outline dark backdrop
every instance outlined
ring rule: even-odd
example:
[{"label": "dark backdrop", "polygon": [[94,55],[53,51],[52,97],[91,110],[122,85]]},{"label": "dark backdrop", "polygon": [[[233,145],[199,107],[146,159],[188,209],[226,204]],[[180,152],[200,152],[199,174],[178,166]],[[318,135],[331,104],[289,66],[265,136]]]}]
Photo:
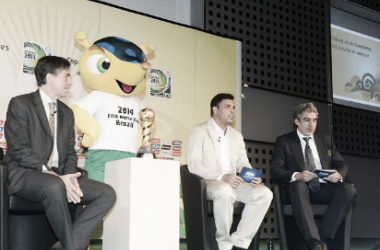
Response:
[{"label": "dark backdrop", "polygon": [[[242,44],[242,83],[249,87],[243,88],[243,134],[246,140],[248,154],[253,165],[265,170],[265,183],[271,188],[272,183],[267,172],[270,162],[273,144],[277,136],[293,130],[292,112],[297,104],[310,101],[315,103],[320,113],[317,133],[329,134],[333,136],[339,150],[344,157],[350,168],[348,177],[356,186],[358,193],[353,210],[352,238],[380,238],[380,191],[378,187],[380,172],[380,113],[337,105],[332,102],[330,39],[330,5],[362,15],[368,13],[376,19],[380,17],[380,2],[376,0],[236,0],[204,0],[204,21],[206,31],[240,40]],[[263,224],[261,237],[265,238],[272,236],[278,237],[278,230],[273,204]]]}]

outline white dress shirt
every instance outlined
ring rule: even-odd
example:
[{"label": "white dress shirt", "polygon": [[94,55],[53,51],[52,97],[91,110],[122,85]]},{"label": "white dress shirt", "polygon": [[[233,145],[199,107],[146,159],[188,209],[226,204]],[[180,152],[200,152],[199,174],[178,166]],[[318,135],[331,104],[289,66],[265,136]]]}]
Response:
[{"label": "white dress shirt", "polygon": [[232,165],[231,162],[229,146],[229,135],[228,128],[227,126],[226,131],[222,130],[219,126],[214,120],[212,117],[211,121],[212,120],[216,133],[218,137],[218,141],[219,145],[221,158],[220,157],[219,161],[221,165],[222,171],[225,174],[234,173],[237,171],[235,170],[234,170]]},{"label": "white dress shirt", "polygon": [[320,159],[318,153],[313,135],[309,136],[307,136],[303,135],[297,128],[297,133],[300,139],[301,143],[302,150],[305,160],[305,153],[306,141],[302,138],[308,137],[309,139],[309,145],[312,152],[315,163],[316,169],[322,169],[322,167]]},{"label": "white dress shirt", "polygon": [[[303,135],[297,128],[297,135],[299,136],[301,144],[302,150],[302,152],[305,160],[305,153],[306,141],[302,138],[308,137],[309,139],[309,145],[312,151],[313,156],[315,163],[316,169],[322,169],[322,167],[318,153],[313,135],[309,136],[307,136]],[[291,182],[296,180],[295,177],[295,175],[299,172],[294,172],[291,178]],[[325,183],[325,180],[319,178],[319,181]]]}]

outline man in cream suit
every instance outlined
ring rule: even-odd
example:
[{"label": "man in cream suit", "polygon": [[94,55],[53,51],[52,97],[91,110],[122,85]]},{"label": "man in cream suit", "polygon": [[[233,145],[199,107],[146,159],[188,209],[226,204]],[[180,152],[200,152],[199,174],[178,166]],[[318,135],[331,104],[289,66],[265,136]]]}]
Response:
[{"label": "man in cream suit", "polygon": [[[257,177],[250,183],[246,183],[236,173],[241,171],[242,167],[247,167],[252,168],[248,160],[242,135],[230,126],[234,122],[235,112],[234,97],[230,94],[223,93],[215,96],[212,100],[210,105],[211,111],[211,119],[192,128],[189,135],[187,156],[188,160],[188,165],[190,172],[198,175],[207,180],[207,193],[208,199],[213,200],[214,206],[214,215],[216,226],[216,239],[218,244],[219,250],[246,249],[248,248],[262,221],[268,209],[272,199],[272,193],[262,182],[261,178]],[[237,231],[230,235],[230,230],[233,219],[233,202],[238,201],[245,203],[245,207]]]}]

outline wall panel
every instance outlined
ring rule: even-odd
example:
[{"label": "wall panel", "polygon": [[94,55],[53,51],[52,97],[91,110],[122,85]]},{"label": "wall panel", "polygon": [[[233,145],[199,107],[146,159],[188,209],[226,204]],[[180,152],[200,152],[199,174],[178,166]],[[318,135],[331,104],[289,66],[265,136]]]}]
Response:
[{"label": "wall panel", "polygon": [[326,60],[329,56],[329,46],[326,42],[329,38],[329,16],[327,11],[329,7],[329,2],[325,0],[312,1],[266,0],[231,0],[222,2],[217,0],[205,0],[205,29],[219,34],[241,39],[243,44],[242,62],[243,82],[252,86],[309,98],[326,101],[330,100],[330,87],[328,74],[330,67]]},{"label": "wall panel", "polygon": [[[243,134],[246,139],[264,142],[274,143],[277,137],[278,136],[293,131],[296,127],[293,118],[293,112],[296,106],[301,103],[310,102],[310,100],[303,98],[286,95],[281,93],[273,92],[266,90],[254,88],[243,88],[243,92],[244,98],[242,99],[243,119]],[[317,108],[319,113],[319,122],[317,128],[317,132],[323,134],[331,134],[331,105],[326,103],[313,101]]]}]

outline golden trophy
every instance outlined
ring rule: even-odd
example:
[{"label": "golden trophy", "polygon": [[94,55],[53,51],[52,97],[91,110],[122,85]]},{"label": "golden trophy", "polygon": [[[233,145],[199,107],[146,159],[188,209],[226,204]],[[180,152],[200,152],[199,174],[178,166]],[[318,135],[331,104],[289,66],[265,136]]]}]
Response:
[{"label": "golden trophy", "polygon": [[143,108],[139,113],[139,118],[142,128],[142,145],[139,150],[137,154],[137,157],[150,159],[156,159],[156,155],[151,147],[150,140],[151,132],[151,128],[155,118],[155,114],[153,110],[149,108]]}]

